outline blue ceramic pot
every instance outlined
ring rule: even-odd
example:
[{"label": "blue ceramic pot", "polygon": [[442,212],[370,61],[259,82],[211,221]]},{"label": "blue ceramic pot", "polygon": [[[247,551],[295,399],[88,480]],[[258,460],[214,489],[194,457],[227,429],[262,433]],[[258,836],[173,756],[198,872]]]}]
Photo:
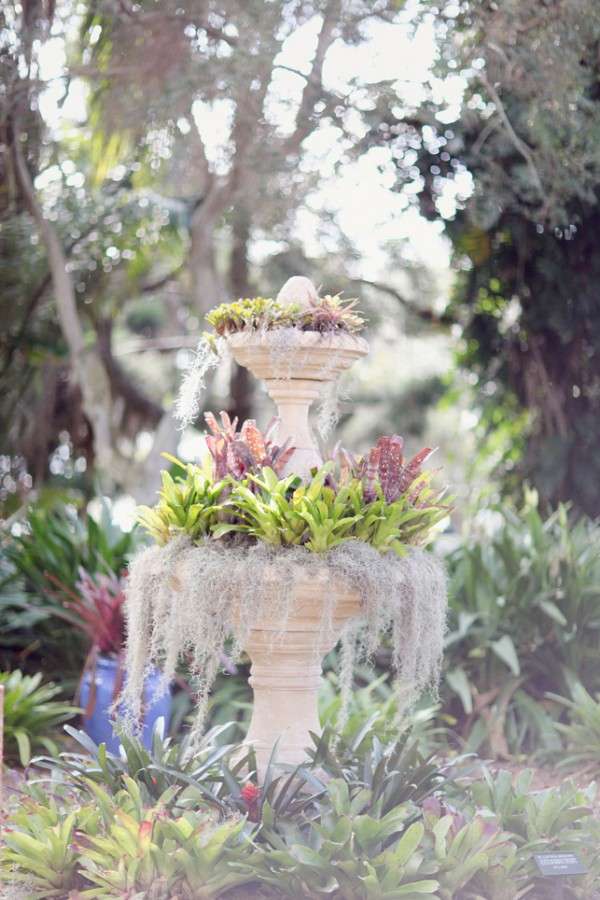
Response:
[{"label": "blue ceramic pot", "polygon": [[[89,717],[83,715],[83,729],[96,744],[105,743],[108,751],[118,754],[120,742],[112,727],[110,714],[115,692],[115,683],[118,676],[119,664],[117,658],[99,655],[96,664],[85,672],[81,684],[79,704],[83,709],[87,709],[93,677],[95,679],[96,691],[95,705]],[[172,703],[171,695],[168,689],[161,695],[157,695],[161,674],[156,668],[146,678],[144,689],[144,718],[141,738],[145,747],[149,749],[151,745],[154,726],[159,716],[165,719],[165,733],[168,728]]]}]

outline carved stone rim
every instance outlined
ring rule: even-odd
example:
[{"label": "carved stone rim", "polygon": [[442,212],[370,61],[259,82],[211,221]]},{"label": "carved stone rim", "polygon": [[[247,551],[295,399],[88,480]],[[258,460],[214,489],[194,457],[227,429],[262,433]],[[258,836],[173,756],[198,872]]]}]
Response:
[{"label": "carved stone rim", "polygon": [[303,349],[330,349],[353,350],[359,355],[367,355],[369,348],[367,340],[357,334],[334,332],[304,331],[291,327],[266,330],[238,331],[226,336],[226,340],[233,348],[249,346],[271,347],[276,350],[278,346],[278,337],[284,330],[288,337],[292,338],[290,350],[296,347]]}]

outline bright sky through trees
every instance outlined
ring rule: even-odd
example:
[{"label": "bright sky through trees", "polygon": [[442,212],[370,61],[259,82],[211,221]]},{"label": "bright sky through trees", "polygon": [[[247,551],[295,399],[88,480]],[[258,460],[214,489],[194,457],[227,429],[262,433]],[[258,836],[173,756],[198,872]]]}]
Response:
[{"label": "bright sky through trees", "polygon": [[[323,125],[305,142],[309,152],[309,165],[316,163],[326,176],[316,191],[309,195],[297,214],[298,232],[309,254],[322,252],[324,237],[318,226],[318,211],[326,210],[337,222],[343,233],[361,252],[360,273],[362,277],[375,278],[381,275],[387,259],[385,246],[398,241],[406,241],[405,256],[412,261],[425,263],[442,274],[449,266],[449,249],[440,224],[427,222],[410,206],[406,190],[401,194],[392,192],[395,176],[387,149],[375,147],[356,161],[349,161],[336,168],[345,150],[331,129]],[[459,77],[442,82],[432,76],[430,69],[435,53],[433,24],[426,21],[415,30],[411,22],[415,4],[408,3],[404,20],[397,24],[371,23],[369,40],[358,47],[344,46],[340,41],[333,45],[327,57],[324,75],[327,85],[345,95],[352,89],[352,80],[359,73],[362,80],[377,81],[397,79],[399,97],[409,106],[417,105],[430,89],[435,99],[447,105],[449,122],[457,114],[464,83]],[[285,42],[277,62],[283,67],[275,70],[266,112],[284,133],[288,130],[301,95],[304,80],[295,72],[306,72],[315,44],[320,21],[315,18],[296,30]],[[86,87],[80,79],[73,78],[66,99],[59,108],[64,93],[65,49],[61,39],[46,42],[40,53],[42,76],[49,85],[39,101],[43,116],[54,129],[68,129],[70,122],[85,120]],[[226,102],[217,102],[212,107],[199,101],[191,105],[192,117],[203,138],[211,163],[226,158],[231,115]],[[470,178],[466,175],[450,185],[440,205],[444,214],[452,214],[456,193],[469,194]],[[274,245],[266,237],[253,245],[253,256],[256,261]],[[332,231],[328,250],[335,251],[336,237]],[[188,120],[181,120],[180,126],[183,131],[192,126]],[[41,177],[50,180],[53,172],[48,171]]]}]

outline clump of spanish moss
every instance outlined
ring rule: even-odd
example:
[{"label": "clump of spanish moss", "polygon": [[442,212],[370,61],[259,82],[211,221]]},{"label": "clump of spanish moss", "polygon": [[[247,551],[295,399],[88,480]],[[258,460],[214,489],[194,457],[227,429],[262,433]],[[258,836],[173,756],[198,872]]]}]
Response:
[{"label": "clump of spanish moss", "polygon": [[321,630],[333,641],[340,637],[331,631],[335,591],[323,590],[323,569],[331,586],[345,585],[360,596],[360,615],[346,624],[342,637],[341,689],[345,708],[352,689],[352,670],[358,656],[369,658],[377,648],[383,633],[391,634],[396,681],[407,706],[428,686],[435,689],[439,676],[446,616],[446,589],[443,565],[429,552],[412,548],[403,559],[391,553],[383,555],[363,541],[350,540],[321,555],[300,547],[278,548],[261,542],[226,545],[209,538],[198,546],[183,535],[160,547],[145,548],[131,563],[127,591],[127,679],[124,696],[129,727],[139,721],[145,672],[156,662],[161,663],[166,681],[173,677],[179,658],[185,659],[200,682],[194,731],[197,738],[201,734],[209,691],[217,673],[226,641],[232,636],[234,657],[245,645],[252,626],[263,617],[280,623],[282,633],[295,601],[294,583],[308,576],[317,586],[322,603]]},{"label": "clump of spanish moss", "polygon": [[210,339],[206,336],[202,336],[194,353],[190,363],[185,372],[175,403],[175,417],[180,424],[180,428],[184,429],[193,423],[200,411],[200,401],[205,388],[205,378],[211,370],[217,367],[226,355],[226,343],[222,338]]},{"label": "clump of spanish moss", "polygon": [[317,411],[317,429],[321,438],[325,440],[332,434],[339,421],[340,409],[340,399],[341,393],[338,381],[331,381],[325,383],[319,399]]}]

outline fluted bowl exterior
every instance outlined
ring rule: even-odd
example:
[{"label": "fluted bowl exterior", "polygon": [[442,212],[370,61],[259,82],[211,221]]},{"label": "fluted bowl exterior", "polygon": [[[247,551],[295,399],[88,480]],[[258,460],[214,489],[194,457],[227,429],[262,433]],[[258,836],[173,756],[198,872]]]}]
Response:
[{"label": "fluted bowl exterior", "polygon": [[228,336],[227,343],[236,362],[250,370],[256,377],[264,380],[281,379],[301,379],[322,382],[329,382],[337,379],[342,372],[368,353],[369,347],[365,339],[357,335],[303,331],[292,329],[280,329],[269,331],[239,332]]}]

